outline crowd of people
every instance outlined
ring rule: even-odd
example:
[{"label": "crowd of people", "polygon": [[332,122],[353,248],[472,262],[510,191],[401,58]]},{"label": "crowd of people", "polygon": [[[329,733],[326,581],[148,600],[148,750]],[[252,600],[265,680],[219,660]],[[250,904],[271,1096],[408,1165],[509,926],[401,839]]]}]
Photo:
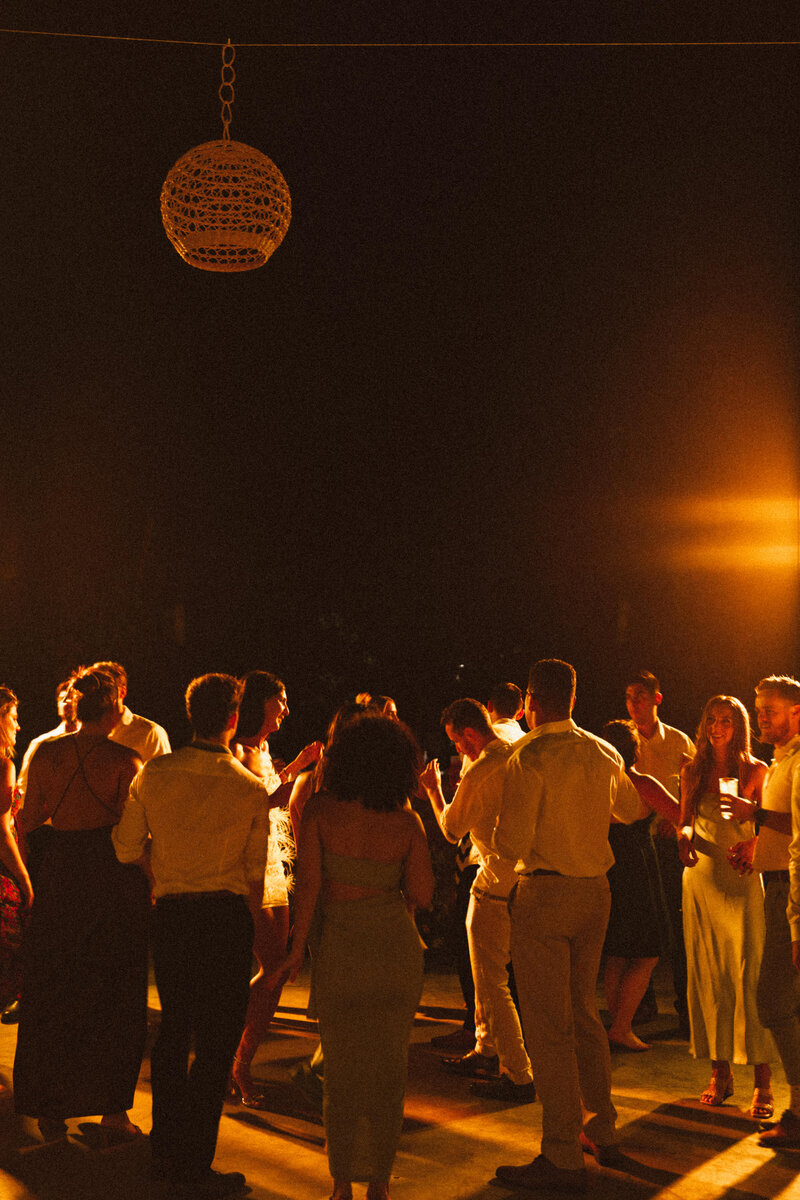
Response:
[{"label": "crowd of people", "polygon": [[[269,741],[289,712],[284,683],[267,671],[198,676],[185,691],[192,741],[173,753],[165,730],[127,708],[127,676],[120,664],[108,660],[78,669],[55,691],[60,725],[31,742],[16,776],[13,761],[19,726],[16,694],[0,687],[0,1020],[19,1023],[13,1083],[16,1112],[36,1119],[45,1141],[66,1136],[68,1118],[100,1115],[94,1134],[107,1146],[143,1136],[129,1118],[146,1038],[148,959],[151,955],[162,1013],[152,1056],[151,1172],[175,1194],[214,1200],[246,1190],[244,1175],[212,1169],[225,1099],[268,1109],[269,1093],[252,1075],[252,1061],[276,1011],[283,985],[311,958],[309,1012],[319,1023],[320,1046],[295,1077],[323,1111],[334,1200],[351,1200],[354,1181],[367,1183],[367,1200],[385,1200],[402,1126],[409,1037],[423,987],[423,949],[414,913],[431,905],[435,883],[420,805],[430,800],[431,818],[455,849],[458,872],[452,941],[465,1001],[463,1028],[432,1041],[446,1070],[469,1079],[475,1095],[512,1105],[542,1101],[542,1149],[530,1163],[497,1167],[500,1182],[532,1190],[584,1191],[586,1152],[602,1166],[620,1166],[611,1089],[611,1055],[652,1050],[638,1031],[657,1011],[651,976],[662,954],[671,960],[678,1034],[712,1069],[701,1103],[719,1106],[734,1094],[733,1064],[753,1066],[751,1112],[766,1147],[800,1147],[800,681],[783,674],[759,681],[754,698],[761,742],[775,748],[770,766],[753,756],[748,711],[737,698],[717,694],[706,703],[694,740],[659,720],[660,682],[646,670],[630,676],[624,689],[629,721],[610,721],[598,737],[573,723],[576,671],[560,659],[535,662],[524,694],[514,683],[498,684],[485,704],[467,697],[447,705],[440,722],[456,753],[452,763],[427,762],[391,698],[362,693],[335,713],[324,740],[306,745],[288,765],[270,756]],[[789,1086],[789,1105],[775,1122],[771,1068],[780,1060]],[[596,996],[601,970],[609,1023],[601,1022]]]}]

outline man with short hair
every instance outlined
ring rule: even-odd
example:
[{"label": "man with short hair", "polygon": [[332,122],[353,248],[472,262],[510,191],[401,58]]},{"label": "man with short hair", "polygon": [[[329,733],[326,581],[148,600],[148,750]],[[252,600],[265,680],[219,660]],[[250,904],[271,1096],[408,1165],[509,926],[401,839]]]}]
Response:
[{"label": "man with short hair", "polygon": [[756,997],[759,1020],[774,1036],[790,1090],[790,1103],[775,1126],[761,1130],[760,1143],[772,1148],[800,1147],[800,948],[800,682],[791,677],[774,675],[762,679],[756,686],[755,705],[761,742],[774,745],[774,756],[763,783],[759,804],[737,797],[721,803],[722,813],[729,812],[739,820],[756,819],[757,838],[734,846],[729,853],[730,864],[740,871],[759,870],[763,880],[766,933]]},{"label": "man with short hair", "polygon": [[503,798],[492,844],[504,859],[516,862],[518,881],[511,895],[511,949],[528,1049],[543,1111],[541,1154],[522,1167],[498,1167],[497,1176],[506,1184],[537,1190],[585,1191],[587,1184],[582,1147],[595,1154],[602,1165],[613,1163],[616,1111],[612,1103],[609,1042],[597,1011],[596,984],[610,908],[610,892],[606,873],[614,861],[607,837],[611,815],[628,824],[647,813],[616,749],[573,723],[576,676],[573,666],[559,659],[540,660],[531,669],[526,700],[526,717],[532,731],[512,748],[506,765]]},{"label": "man with short hair", "polygon": [[501,1074],[472,1084],[472,1090],[482,1097],[516,1103],[527,1103],[536,1099],[533,1078],[518,1015],[510,993],[507,966],[510,955],[510,924],[507,906],[509,893],[516,880],[513,863],[504,861],[492,847],[492,837],[502,798],[504,772],[511,745],[500,738],[486,708],[474,699],[461,699],[447,706],[440,721],[457,751],[470,761],[450,804],[445,804],[438,765],[433,759],[419,777],[447,840],[456,843],[468,833],[480,857],[480,867],[472,885],[466,924],[476,1000],[476,1034],[474,1049],[449,1063],[452,1070],[460,1074]]},{"label": "man with short hair", "polygon": [[71,689],[72,676],[59,684],[56,690],[56,704],[61,723],[55,728],[32,739],[24,755],[16,783],[16,791],[23,797],[26,789],[29,765],[38,746],[45,742],[77,731],[81,727],[75,713],[75,696]]},{"label": "man with short hair", "polygon": [[491,691],[487,704],[487,709],[491,720],[499,736],[510,742],[515,742],[525,735],[525,731],[520,727],[519,722],[524,713],[524,700],[521,689],[511,681],[494,685]]},{"label": "man with short hair", "polygon": [[[268,799],[265,784],[234,759],[228,746],[237,724],[241,683],[229,675],[209,674],[191,681],[186,693],[186,710],[194,732],[192,743],[176,752],[154,758],[137,774],[112,841],[121,862],[139,862],[151,871],[154,882],[153,959],[162,1012],[159,1034],[151,1055],[153,1122],[151,1137],[154,1177],[169,1182],[186,1200],[217,1200],[245,1189],[245,1177],[237,1172],[222,1174],[212,1171],[218,1128],[233,1056],[243,1029],[248,1004],[253,931],[247,897],[258,898],[263,888],[268,832]],[[187,1071],[192,1043],[195,1058]]]},{"label": "man with short hair", "polygon": [[94,663],[92,669],[102,670],[111,675],[117,685],[119,722],[109,735],[111,740],[133,749],[145,763],[158,756],[169,753],[171,748],[166,730],[158,724],[132,712],[125,703],[128,687],[128,679],[126,669],[118,662],[107,660]]},{"label": "man with short hair", "polygon": [[[628,675],[625,692],[626,709],[639,734],[639,749],[636,760],[637,770],[656,778],[675,799],[679,799],[680,773],[682,765],[695,754],[695,746],[689,737],[681,731],[662,722],[658,715],[658,709],[663,700],[659,682],[653,673],[645,670]],[[671,961],[679,1035],[688,1039],[687,969],[682,916],[682,884],[683,868],[678,851],[675,826],[667,820],[656,817],[651,823],[651,830],[658,863],[666,909],[666,928],[663,935],[671,947]],[[657,1016],[657,1005],[652,978],[637,1012],[637,1020],[645,1021]]]}]

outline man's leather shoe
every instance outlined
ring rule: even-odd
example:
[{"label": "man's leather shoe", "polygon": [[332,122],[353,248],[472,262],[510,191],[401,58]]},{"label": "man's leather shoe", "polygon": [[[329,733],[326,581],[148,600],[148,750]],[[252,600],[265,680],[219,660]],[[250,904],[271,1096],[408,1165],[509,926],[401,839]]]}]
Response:
[{"label": "man's leather shoe", "polygon": [[586,1191],[588,1184],[587,1172],[585,1167],[578,1169],[566,1169],[557,1167],[544,1156],[540,1155],[525,1167],[501,1166],[496,1169],[496,1178],[511,1187],[522,1187],[530,1190],[555,1191],[578,1193]]},{"label": "man's leather shoe", "polygon": [[497,1055],[491,1056],[484,1055],[474,1050],[458,1058],[445,1058],[442,1060],[444,1068],[450,1073],[464,1076],[489,1077],[499,1075],[499,1059]]},{"label": "man's leather shoe", "polygon": [[613,1144],[596,1144],[581,1130],[580,1137],[581,1146],[584,1152],[594,1157],[600,1166],[615,1169],[624,1169],[628,1162],[626,1156]]},{"label": "man's leather shoe", "polygon": [[18,1024],[20,1017],[20,1002],[18,998],[8,1004],[0,1016],[0,1023],[7,1025]]},{"label": "man's leather shoe", "polygon": [[782,1114],[779,1121],[770,1128],[763,1131],[759,1134],[759,1144],[768,1148],[776,1149],[789,1148],[800,1148],[800,1118],[790,1110],[785,1110]]},{"label": "man's leather shoe", "polygon": [[496,1078],[489,1078],[473,1082],[469,1087],[472,1093],[485,1099],[495,1100],[508,1103],[521,1104],[530,1103],[536,1100],[536,1092],[533,1082],[518,1084],[514,1083],[508,1074],[503,1073]]},{"label": "man's leather shoe", "polygon": [[429,1046],[438,1052],[455,1055],[469,1052],[475,1045],[475,1032],[462,1026],[459,1030],[443,1035],[439,1035],[430,1039]]},{"label": "man's leather shoe", "polygon": [[218,1172],[210,1169],[200,1174],[182,1178],[175,1186],[175,1195],[184,1200],[223,1200],[227,1197],[241,1194],[250,1190],[243,1174],[239,1172]]}]

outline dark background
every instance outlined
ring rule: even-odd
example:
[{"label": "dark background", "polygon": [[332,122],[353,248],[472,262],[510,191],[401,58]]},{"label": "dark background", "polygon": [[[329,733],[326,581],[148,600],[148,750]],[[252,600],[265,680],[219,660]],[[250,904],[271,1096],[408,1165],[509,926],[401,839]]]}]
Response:
[{"label": "dark background", "polygon": [[671,4],[488,5],[472,17],[437,6],[213,4],[3,4],[0,25],[25,29],[238,43],[232,136],[267,153],[284,172],[294,203],[287,239],[260,271],[229,275],[196,271],[179,258],[161,227],[159,195],[166,172],[189,147],[220,137],[218,48],[0,34],[4,82],[1,290],[3,315],[0,677],[21,695],[22,742],[53,724],[54,683],[79,662],[118,657],[130,669],[132,706],[184,737],[180,697],[190,677],[206,670],[274,669],[286,681],[293,713],[281,737],[287,753],[315,734],[338,702],[362,687],[391,694],[419,732],[435,726],[443,703],[510,677],[523,685],[532,657],[565,656],[579,669],[578,721],[592,728],[623,711],[625,672],[644,665],[663,679],[665,719],[692,731],[704,701],[717,690],[750,698],[760,675],[798,669],[797,263],[800,46],[317,47],[245,48],[241,42],[793,40],[800,26],[784,3],[744,16],[721,3],[698,15]]}]

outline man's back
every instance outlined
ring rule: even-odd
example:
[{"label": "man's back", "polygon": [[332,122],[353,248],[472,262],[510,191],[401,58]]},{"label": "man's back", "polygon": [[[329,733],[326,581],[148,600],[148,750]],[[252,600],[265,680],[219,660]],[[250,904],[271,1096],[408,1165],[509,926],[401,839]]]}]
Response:
[{"label": "man's back", "polygon": [[262,878],[266,856],[268,829],[268,798],[264,785],[221,747],[206,747],[194,743],[174,753],[150,760],[134,780],[123,817],[113,837],[121,861],[135,861],[140,855],[148,833],[152,836],[151,859],[156,897],[172,894],[226,890],[246,896],[249,884]]}]

